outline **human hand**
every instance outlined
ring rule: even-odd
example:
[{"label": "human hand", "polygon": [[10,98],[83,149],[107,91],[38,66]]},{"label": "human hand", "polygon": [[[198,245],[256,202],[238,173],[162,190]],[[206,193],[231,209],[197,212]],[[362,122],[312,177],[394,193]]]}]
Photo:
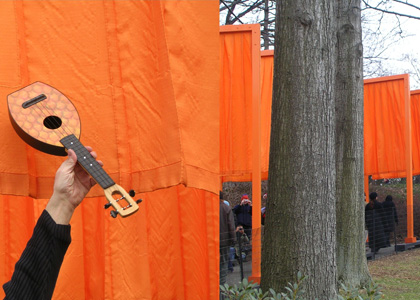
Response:
[{"label": "human hand", "polygon": [[[60,166],[56,173],[54,185],[54,191],[47,205],[46,209],[57,224],[68,224],[76,207],[80,204],[95,182],[90,176],[77,162],[77,156],[73,150],[69,149],[68,152],[68,157]],[[96,160],[97,154],[92,149],[91,147],[85,147]],[[99,165],[103,165],[102,161],[98,161]]]},{"label": "human hand", "polygon": [[249,199],[245,199],[241,201],[241,205],[252,205],[252,203]]}]

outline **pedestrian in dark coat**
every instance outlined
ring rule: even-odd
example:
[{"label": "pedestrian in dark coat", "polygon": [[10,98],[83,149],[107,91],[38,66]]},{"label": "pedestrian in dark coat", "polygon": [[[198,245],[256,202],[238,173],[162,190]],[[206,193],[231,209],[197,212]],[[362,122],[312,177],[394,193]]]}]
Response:
[{"label": "pedestrian in dark coat", "polygon": [[386,241],[387,246],[390,246],[390,240],[389,242],[390,233],[394,232],[395,230],[396,225],[398,225],[398,217],[396,207],[393,201],[391,200],[393,199],[391,195],[388,195],[382,205],[384,213],[384,229]]},{"label": "pedestrian in dark coat", "polygon": [[377,199],[377,192],[372,192],[369,196],[369,202],[365,208],[365,220],[366,226],[368,230],[369,246],[372,252],[377,253],[380,248],[386,247],[386,242],[383,224],[382,220],[384,215],[383,210],[381,203]]}]

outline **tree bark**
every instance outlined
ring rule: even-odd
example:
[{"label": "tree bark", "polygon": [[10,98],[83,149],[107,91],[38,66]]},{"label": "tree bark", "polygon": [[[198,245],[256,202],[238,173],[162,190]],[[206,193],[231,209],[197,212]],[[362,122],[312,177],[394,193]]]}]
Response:
[{"label": "tree bark", "polygon": [[334,13],[334,1],[326,0],[285,0],[277,2],[277,14],[273,92],[272,123],[269,170],[268,193],[270,200],[267,207],[267,216],[264,237],[261,286],[266,290],[271,287],[279,291],[295,279],[297,272],[301,271],[307,278],[304,282],[305,295],[307,299],[336,299],[336,293],[336,212],[335,125],[335,102],[336,28],[337,19]]},{"label": "tree bark", "polygon": [[337,51],[338,56],[337,63],[336,92],[336,165],[337,185],[336,189],[337,207],[337,266],[338,278],[348,286],[356,287],[363,286],[370,281],[366,258],[364,226],[364,198],[363,193],[364,189],[363,146],[363,85],[362,38],[360,0],[337,0],[338,10]]}]

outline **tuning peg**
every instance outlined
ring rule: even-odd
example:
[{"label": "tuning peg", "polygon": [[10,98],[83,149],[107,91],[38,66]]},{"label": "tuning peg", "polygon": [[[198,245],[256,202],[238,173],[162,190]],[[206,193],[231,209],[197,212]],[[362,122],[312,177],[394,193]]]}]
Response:
[{"label": "tuning peg", "polygon": [[111,206],[113,205],[110,203],[108,203],[104,205],[104,209],[107,209]]},{"label": "tuning peg", "polygon": [[135,195],[135,191],[133,190],[131,190],[128,192],[131,197],[134,197]]},{"label": "tuning peg", "polygon": [[117,211],[113,210],[110,212],[111,217],[116,218],[118,214]]},{"label": "tuning peg", "polygon": [[136,200],[137,205],[138,204],[142,202],[142,199],[137,199],[139,200]]}]

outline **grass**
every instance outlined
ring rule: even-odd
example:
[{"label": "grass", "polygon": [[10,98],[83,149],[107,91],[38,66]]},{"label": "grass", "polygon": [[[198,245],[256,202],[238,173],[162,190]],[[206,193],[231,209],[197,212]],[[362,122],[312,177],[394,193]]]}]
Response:
[{"label": "grass", "polygon": [[382,288],[381,290],[384,294],[383,299],[394,300],[398,300],[402,299],[407,300],[411,300],[420,299],[420,249],[414,249],[394,255],[376,260],[368,263],[370,273],[374,281]]}]

